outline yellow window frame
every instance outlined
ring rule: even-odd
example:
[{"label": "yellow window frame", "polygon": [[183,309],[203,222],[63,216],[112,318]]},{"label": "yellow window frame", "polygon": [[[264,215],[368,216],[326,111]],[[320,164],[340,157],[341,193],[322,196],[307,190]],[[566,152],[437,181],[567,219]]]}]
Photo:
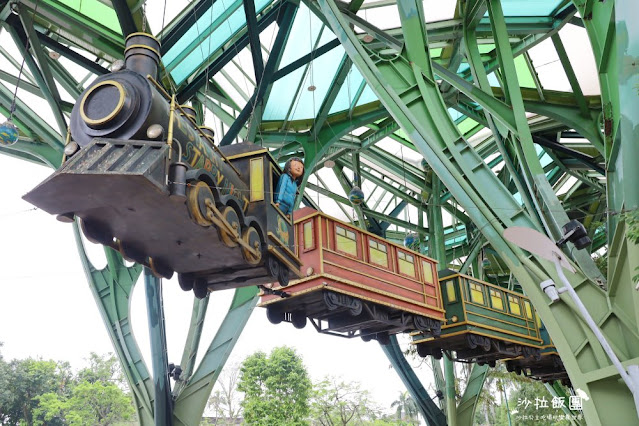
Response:
[{"label": "yellow window frame", "polygon": [[430,284],[434,283],[434,276],[433,271],[432,264],[424,260],[422,260],[423,274],[424,280],[425,282]]},{"label": "yellow window frame", "polygon": [[503,298],[501,292],[495,289],[489,289],[489,293],[491,302],[491,306],[495,309],[501,310],[505,310],[504,307]]},{"label": "yellow window frame", "polygon": [[259,158],[255,158],[250,160],[250,202],[262,201],[265,199],[264,184],[264,158],[263,157]]},{"label": "yellow window frame", "polygon": [[305,251],[313,250],[315,247],[315,240],[313,220],[309,220],[304,222],[302,226],[303,230],[303,247]]},{"label": "yellow window frame", "polygon": [[415,277],[415,263],[414,256],[411,255],[402,251],[398,251],[398,268],[400,273],[408,276]]},{"label": "yellow window frame", "polygon": [[445,282],[446,287],[447,299],[448,303],[453,303],[457,301],[457,297],[455,291],[455,281],[453,280],[449,280]]},{"label": "yellow window frame", "polygon": [[369,256],[372,263],[386,267],[388,267],[388,250],[386,245],[378,241],[369,238]]},{"label": "yellow window frame", "polygon": [[485,305],[485,300],[483,291],[483,287],[481,284],[469,281],[469,286],[470,300],[475,303]]},{"label": "yellow window frame", "polygon": [[357,238],[355,232],[349,230],[336,224],[335,230],[336,242],[336,249],[344,253],[357,257]]},{"label": "yellow window frame", "polygon": [[522,316],[521,307],[519,301],[519,297],[511,295],[508,295],[508,302],[510,311],[513,315]]},{"label": "yellow window frame", "polygon": [[525,300],[524,303],[524,310],[526,318],[532,320],[533,318],[532,306],[528,300]]}]

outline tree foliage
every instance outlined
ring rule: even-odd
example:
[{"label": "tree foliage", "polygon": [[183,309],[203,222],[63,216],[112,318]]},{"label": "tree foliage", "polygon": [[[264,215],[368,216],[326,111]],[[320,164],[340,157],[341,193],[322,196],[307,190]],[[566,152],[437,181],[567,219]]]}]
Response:
[{"label": "tree foliage", "polygon": [[110,425],[116,422],[130,419],[135,412],[130,397],[118,385],[118,377],[119,367],[114,356],[104,357],[91,353],[90,366],[74,375],[68,363],[49,360],[33,359],[13,360],[7,364],[0,354],[0,424],[7,425]]},{"label": "tree foliage", "polygon": [[274,348],[269,357],[263,352],[256,352],[245,359],[241,366],[238,386],[238,390],[245,393],[245,399],[241,402],[246,423],[254,425],[271,425],[275,424],[302,425],[308,424],[307,419],[309,412],[309,401],[312,385],[302,361],[293,348],[285,347]]},{"label": "tree foliage", "polygon": [[354,382],[346,383],[334,377],[328,377],[314,385],[311,401],[311,414],[312,424],[327,426],[352,424],[353,425],[370,424],[381,418],[380,410],[372,400],[368,391],[361,389],[359,383]]}]

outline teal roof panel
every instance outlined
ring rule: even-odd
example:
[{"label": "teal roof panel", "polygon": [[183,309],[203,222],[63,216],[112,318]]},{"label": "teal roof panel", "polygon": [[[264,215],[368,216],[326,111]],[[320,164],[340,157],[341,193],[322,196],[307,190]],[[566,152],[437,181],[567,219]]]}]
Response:
[{"label": "teal roof panel", "polygon": [[[185,80],[205,62],[209,57],[235,34],[246,26],[246,21],[243,2],[239,0],[227,4],[222,0],[217,0],[176,43],[163,57],[163,62],[177,84],[181,83]],[[256,12],[259,13],[274,0],[256,0]]]}]

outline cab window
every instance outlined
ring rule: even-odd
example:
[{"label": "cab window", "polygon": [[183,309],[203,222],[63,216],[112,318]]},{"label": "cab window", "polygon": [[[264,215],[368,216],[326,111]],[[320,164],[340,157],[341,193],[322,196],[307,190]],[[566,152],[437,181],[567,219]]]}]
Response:
[{"label": "cab window", "polygon": [[453,280],[449,280],[445,282],[447,297],[447,301],[450,303],[455,302],[458,300],[457,299],[455,291],[455,281]]},{"label": "cab window", "polygon": [[398,260],[399,272],[405,275],[411,276],[415,277],[415,272],[414,257],[407,253],[398,250]]},{"label": "cab window", "polygon": [[336,249],[340,251],[353,256],[357,256],[356,234],[352,231],[340,226],[336,226]]},{"label": "cab window", "polygon": [[250,202],[260,201],[264,200],[264,177],[263,158],[256,158],[250,160]]},{"label": "cab window", "polygon": [[303,235],[304,251],[311,250],[315,248],[315,242],[313,225],[313,221],[309,220],[303,224]]},{"label": "cab window", "polygon": [[370,238],[369,243],[369,251],[370,261],[375,264],[387,267],[388,265],[388,256],[387,249],[387,245]]},{"label": "cab window", "polygon": [[470,299],[472,302],[480,304],[485,304],[484,300],[483,287],[481,284],[470,281],[469,280]]}]

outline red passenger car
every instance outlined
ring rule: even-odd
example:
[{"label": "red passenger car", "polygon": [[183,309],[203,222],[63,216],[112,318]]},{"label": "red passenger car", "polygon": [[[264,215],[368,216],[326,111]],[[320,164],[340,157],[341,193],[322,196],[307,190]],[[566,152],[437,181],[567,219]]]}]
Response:
[{"label": "red passenger car", "polygon": [[297,328],[303,328],[309,319],[319,332],[347,337],[361,336],[365,340],[376,339],[381,343],[387,343],[389,335],[417,330],[439,336],[444,315],[435,260],[330,217],[310,208],[303,208],[294,213],[296,254],[302,261],[301,271],[304,278],[291,282],[288,287],[281,288],[274,283],[274,290],[283,290],[290,296],[284,298],[271,294],[262,294],[260,306],[267,307],[267,317],[273,323],[290,322]]}]

